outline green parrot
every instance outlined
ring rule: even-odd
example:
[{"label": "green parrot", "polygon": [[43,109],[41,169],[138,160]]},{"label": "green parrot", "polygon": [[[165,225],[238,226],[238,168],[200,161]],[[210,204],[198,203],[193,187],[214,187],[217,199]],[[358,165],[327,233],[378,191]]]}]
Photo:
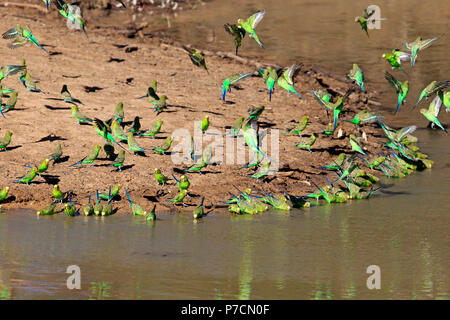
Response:
[{"label": "green parrot", "polygon": [[362,124],[376,122],[376,121],[381,119],[383,117],[382,116],[371,113],[364,109],[357,113],[352,120],[343,120],[345,121],[354,124],[354,125],[359,126]]},{"label": "green parrot", "polygon": [[436,37],[431,39],[421,40],[423,39],[419,36],[414,42],[406,43],[404,43],[405,47],[409,50],[411,51],[411,66],[412,70],[417,58],[417,56],[418,52],[428,47],[435,41],[441,37]]},{"label": "green parrot", "polygon": [[185,172],[197,172],[201,173],[201,170],[206,167],[207,167],[208,163],[207,163],[202,160],[195,163],[190,167],[182,171]]},{"label": "green parrot", "polygon": [[405,73],[406,73],[401,66],[401,62],[410,60],[411,58],[410,54],[401,51],[397,49],[395,49],[391,52],[385,53],[383,53],[382,58],[386,60],[391,66],[394,71],[395,68],[399,69]]},{"label": "green parrot", "polygon": [[133,121],[129,129],[128,128],[128,132],[137,133],[139,133],[141,126],[140,121],[140,117],[138,116],[136,116]]},{"label": "green parrot", "polygon": [[70,165],[70,167],[81,164],[92,164],[97,158],[99,154],[100,148],[101,150],[101,145],[98,144],[94,146],[94,147],[88,154],[88,155],[81,160],[74,164]]},{"label": "green parrot", "polygon": [[294,64],[294,65],[288,68],[277,80],[277,82],[278,86],[284,89],[290,93],[294,93],[301,98],[304,98],[294,89],[293,84],[294,84],[293,80],[298,72],[299,72],[303,64]]},{"label": "green parrot", "polygon": [[124,117],[124,112],[123,103],[121,102],[119,102],[114,110],[114,116],[116,121],[121,125]]},{"label": "green parrot", "polygon": [[37,215],[52,215],[60,213],[64,209],[58,210],[60,211],[55,210],[57,205],[57,203],[53,203],[49,205],[38,211],[37,210]]},{"label": "green parrot", "polygon": [[0,140],[0,150],[7,150],[7,146],[11,143],[11,138],[13,134],[10,130],[7,130],[3,138],[1,139]]},{"label": "green parrot", "polygon": [[269,90],[269,101],[271,101],[271,97],[274,89],[274,86],[278,79],[282,74],[282,68],[274,69],[269,66],[265,69],[258,68],[257,70],[259,75],[264,81],[266,83]]},{"label": "green parrot", "polygon": [[205,59],[201,52],[193,48],[189,48],[183,45],[182,48],[187,51],[192,62],[195,66],[202,67],[209,73],[209,72],[206,65]]},{"label": "green parrot", "polygon": [[372,169],[379,167],[382,163],[383,164],[386,159],[384,156],[380,156],[375,158],[369,161],[365,160],[369,167]]},{"label": "green parrot", "polygon": [[233,123],[233,124],[229,132],[230,135],[238,135],[240,131],[245,120],[245,117],[241,116]]},{"label": "green parrot", "polygon": [[157,152],[163,155],[165,155],[165,151],[166,153],[170,148],[172,144],[172,137],[170,136],[168,136],[163,144],[158,147],[156,147],[152,148],[152,150]]},{"label": "green parrot", "polygon": [[123,146],[118,143],[113,137],[111,133],[111,129],[109,125],[101,120],[95,117],[93,126],[96,132],[105,139],[115,143],[116,144],[121,148],[125,150],[126,150]]},{"label": "green parrot", "polygon": [[282,210],[290,210],[290,206],[287,204],[287,200],[284,196],[278,195],[272,196],[266,192],[265,191],[266,195],[265,197],[262,197],[262,200],[273,206],[275,209]]},{"label": "green parrot", "polygon": [[437,126],[447,133],[447,130],[443,127],[438,118],[439,113],[442,102],[438,96],[430,103],[428,110],[426,109],[421,109],[420,112],[422,114],[432,123],[432,127]]},{"label": "green parrot", "polygon": [[301,143],[297,144],[297,147],[307,150],[312,153],[311,148],[314,144],[315,143],[317,138],[317,134],[313,132],[307,140],[303,140]]},{"label": "green parrot", "polygon": [[108,196],[107,203],[103,205],[103,207],[101,213],[102,216],[108,216],[112,214],[113,212],[113,210],[111,202],[112,198],[111,193],[111,188],[110,186]]},{"label": "green parrot", "polygon": [[113,162],[112,166],[117,167],[120,172],[124,163],[125,159],[125,152],[124,150],[120,150],[117,156],[114,160],[114,164]]},{"label": "green parrot", "polygon": [[141,152],[145,153],[145,150],[141,147],[140,147],[132,133],[130,132],[127,137],[128,139],[128,145],[129,149],[135,152]]},{"label": "green parrot", "polygon": [[163,122],[163,120],[162,119],[158,119],[153,126],[149,128],[150,129],[145,132],[137,135],[142,136],[148,136],[153,137],[160,132]]},{"label": "green parrot", "polygon": [[311,92],[313,96],[326,111],[328,116],[329,116],[329,111],[333,111],[333,118],[334,116],[333,127],[336,128],[337,126],[338,117],[342,109],[344,104],[348,98],[352,91],[352,89],[348,89],[344,96],[338,98],[335,103],[333,103],[327,98],[324,99],[325,96],[320,93],[316,91],[311,91]]},{"label": "green parrot", "polygon": [[366,91],[364,89],[364,80],[362,71],[357,64],[353,64],[353,68],[349,71],[348,75],[347,75],[349,79],[353,80],[358,86],[362,91]]},{"label": "green parrot", "polygon": [[231,25],[227,23],[228,24],[224,24],[224,27],[227,32],[234,37],[235,47],[235,52],[237,56],[238,54],[238,50],[241,45],[243,39],[245,38],[246,32],[243,27],[233,24]]},{"label": "green parrot", "polygon": [[441,89],[439,92],[438,90],[438,95],[445,107],[446,108],[446,112],[450,112],[450,91],[447,91],[445,94]]},{"label": "green parrot", "polygon": [[4,79],[10,75],[12,75],[16,74],[20,72],[22,73],[26,72],[26,66],[24,65],[7,65],[5,66],[1,66],[0,69],[0,82]]},{"label": "green parrot", "polygon": [[254,174],[250,176],[249,177],[257,179],[263,179],[269,174],[270,170],[271,162],[269,161],[259,166],[259,170]]},{"label": "green parrot", "polygon": [[155,168],[155,179],[159,185],[160,184],[165,185],[167,181],[171,180],[171,179],[167,177],[162,174],[160,169],[159,168]]},{"label": "green parrot", "polygon": [[209,117],[208,115],[205,115],[202,121],[201,120],[200,128],[203,134],[205,134],[210,124]]},{"label": "green parrot", "polygon": [[433,81],[423,89],[417,102],[414,107],[416,107],[424,97],[427,99],[432,96],[432,95],[441,91],[450,86],[450,81],[448,80],[445,80],[441,81]]},{"label": "green parrot", "polygon": [[407,94],[409,90],[409,82],[407,81],[402,82],[393,77],[390,73],[386,72],[385,73],[385,79],[393,86],[395,90],[398,95],[398,101],[394,114],[396,114],[401,104],[403,104],[406,98]]},{"label": "green parrot", "polygon": [[82,207],[82,211],[85,216],[90,216],[88,215],[94,214],[94,208],[91,202],[91,197],[89,194],[88,202]]},{"label": "green parrot", "polygon": [[186,190],[190,187],[190,182],[187,177],[186,175],[182,175],[179,181],[172,173],[172,176],[177,183],[177,185],[179,189],[179,191]]},{"label": "green parrot", "polygon": [[94,206],[94,214],[97,216],[101,215],[101,214],[103,210],[103,206],[100,200],[100,197],[97,189],[96,194],[96,204]]},{"label": "green parrot", "polygon": [[187,194],[187,190],[186,189],[179,191],[178,195],[172,199],[166,201],[174,203],[175,205],[181,203],[182,205],[186,205],[183,202],[184,199]]},{"label": "green parrot", "polygon": [[355,22],[359,23],[363,31],[365,31],[366,35],[369,37],[367,25],[368,21],[369,21],[373,20],[369,18],[375,13],[374,9],[373,11],[369,11],[366,9],[364,9],[363,14],[363,16],[359,16],[355,17]]},{"label": "green parrot", "polygon": [[16,180],[13,180],[13,182],[25,183],[28,185],[36,177],[38,169],[36,166],[33,166],[29,172],[27,174],[20,178]]},{"label": "green parrot", "polygon": [[380,121],[378,121],[379,124],[383,130],[386,136],[387,137],[393,142],[399,143],[408,135],[414,132],[417,128],[415,125],[402,128],[398,130],[391,128],[384,124]]},{"label": "green parrot", "polygon": [[27,90],[34,92],[40,93],[40,92],[44,93],[42,90],[38,89],[37,89],[35,81],[34,81],[31,76],[27,71],[26,74],[18,79],[20,79],[20,80]]},{"label": "green parrot", "polygon": [[7,198],[9,191],[9,186],[8,188],[7,186],[3,188],[0,192],[0,202],[1,202]]},{"label": "green parrot", "polygon": [[355,151],[367,156],[367,155],[363,150],[359,144],[359,143],[361,139],[362,138],[358,138],[352,134],[350,134],[349,139],[352,151]]},{"label": "green parrot", "polygon": [[72,22],[77,25],[82,29],[86,36],[87,38],[87,33],[85,29],[85,23],[81,15],[81,11],[79,11],[79,7],[73,5],[68,3],[66,3],[62,0],[57,0],[56,4],[57,8],[61,15]]},{"label": "green parrot", "polygon": [[338,156],[331,164],[321,167],[322,169],[335,170],[335,171],[339,170],[342,165],[343,165],[345,160],[346,160],[346,154],[344,153],[340,153]]},{"label": "green parrot", "polygon": [[136,98],[139,99],[148,98],[151,103],[156,104],[156,101],[159,100],[159,96],[156,94],[157,88],[157,84],[158,84],[157,80],[153,80],[151,84],[148,88],[146,95]]},{"label": "green parrot", "polygon": [[226,78],[223,84],[222,89],[222,100],[225,101],[226,96],[227,92],[231,92],[231,86],[242,80],[243,80],[253,75],[253,71],[252,73],[236,74],[234,74]]},{"label": "green parrot", "polygon": [[71,216],[75,216],[77,211],[75,205],[73,205],[71,199],[71,195],[69,195],[69,203],[66,203],[64,206],[64,211],[66,215]]},{"label": "green parrot", "polygon": [[37,46],[43,50],[47,53],[49,52],[46,49],[40,45],[36,38],[32,35],[31,30],[28,26],[24,27],[23,27],[19,24],[16,25],[16,26],[8,30],[4,33],[3,32],[2,37],[5,39],[15,39],[15,40],[7,46],[12,49],[25,45],[28,42],[34,43]]},{"label": "green parrot", "polygon": [[60,159],[63,153],[62,148],[60,143],[57,143],[55,146],[55,148],[51,154],[50,155],[50,160],[57,161]]},{"label": "green parrot", "polygon": [[[7,102],[6,103],[4,108],[1,108],[1,96],[0,98],[0,111],[4,118],[5,118],[4,114],[3,113],[14,109],[16,105],[18,96],[18,92],[15,92],[11,93],[9,98]],[[1,95],[1,92],[0,94]]]},{"label": "green parrot", "polygon": [[204,201],[204,197],[202,197],[200,204],[200,205],[193,210],[193,218],[196,219],[201,219],[204,215],[204,210],[203,205]]},{"label": "green parrot", "polygon": [[61,90],[61,95],[64,102],[73,103],[71,104],[76,104],[76,103],[72,97],[68,89],[66,84],[64,84]]},{"label": "green parrot", "polygon": [[[41,163],[37,168],[38,168],[37,174],[40,175],[45,172],[48,168],[48,166],[50,159],[44,159]],[[32,168],[32,166],[28,166],[26,167]]]},{"label": "green parrot", "polygon": [[52,190],[52,194],[54,198],[55,199],[59,201],[57,202],[63,202],[65,196],[69,194],[68,192],[62,192],[58,184],[55,184]]},{"label": "green parrot", "polygon": [[121,185],[119,184],[115,184],[112,189],[110,188],[109,187],[109,192],[106,194],[99,194],[100,199],[108,200],[109,198],[113,199],[118,195],[121,188]]},{"label": "green parrot", "polygon": [[125,190],[126,194],[128,199],[129,205],[132,211],[133,216],[134,215],[145,216],[147,215],[147,213],[141,206],[136,203],[132,201],[126,189]]},{"label": "green parrot", "polygon": [[258,130],[257,119],[253,118],[254,119],[250,119],[243,125],[242,130],[246,143],[249,147],[252,152],[256,154],[257,153],[259,153],[265,157],[269,158],[259,147]]},{"label": "green parrot", "polygon": [[254,38],[255,40],[261,48],[263,48],[263,44],[262,43],[259,39],[254,29],[255,29],[259,22],[264,18],[265,14],[265,10],[256,13],[251,16],[246,20],[242,19],[241,18],[237,20],[238,26],[245,30],[249,35],[250,38]]},{"label": "green parrot", "polygon": [[157,102],[154,108],[154,111],[158,113],[156,113],[157,116],[166,109],[168,108],[166,107],[170,105],[166,103],[167,98],[168,99],[166,95],[162,95],[158,101]]},{"label": "green parrot", "polygon": [[308,208],[311,206],[310,202],[306,200],[304,196],[295,196],[291,195],[286,192],[284,192],[284,193],[286,197],[291,203],[293,208]]},{"label": "green parrot", "polygon": [[93,119],[87,117],[80,112],[79,109],[77,105],[73,104],[71,107],[72,112],[72,116],[77,122],[77,124],[82,124],[84,123],[93,122]]},{"label": "green parrot", "polygon": [[149,212],[146,216],[146,221],[155,221],[156,219],[156,204],[155,204],[152,209],[151,212]]},{"label": "green parrot", "polygon": [[[113,120],[111,124],[111,130],[114,137],[115,138],[119,140],[128,141],[128,138],[118,121],[114,120]],[[130,149],[132,150],[131,147]]]},{"label": "green parrot", "polygon": [[265,106],[259,106],[257,107],[253,106],[248,108],[249,115],[247,119],[248,120],[254,119],[257,120],[265,109]]},{"label": "green parrot", "polygon": [[246,168],[255,167],[259,166],[262,161],[264,158],[264,156],[260,153],[253,153],[254,157],[245,165],[239,168],[240,169]]}]

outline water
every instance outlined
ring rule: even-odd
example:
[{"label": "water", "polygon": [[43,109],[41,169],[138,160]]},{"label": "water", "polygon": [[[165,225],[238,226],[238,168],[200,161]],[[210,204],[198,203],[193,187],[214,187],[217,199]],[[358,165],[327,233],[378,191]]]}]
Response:
[{"label": "water", "polygon": [[[384,21],[381,30],[370,30],[370,40],[353,20],[369,3],[363,2],[350,6],[348,1],[285,1],[281,3],[272,1],[228,0],[208,3],[197,10],[168,17],[172,28],[162,31],[188,43],[211,49],[233,51],[233,42],[221,26],[265,7],[267,14],[256,30],[267,49],[261,51],[253,40],[246,39],[240,52],[244,55],[284,64],[303,62],[318,66],[344,76],[356,61],[365,73],[368,88],[380,92],[378,99],[384,106],[380,110],[391,126],[418,125],[419,146],[435,161],[434,169],[414,174],[405,179],[384,181],[389,187],[369,201],[356,201],[347,204],[315,207],[308,210],[285,212],[267,212],[260,216],[230,216],[213,212],[199,223],[193,222],[190,215],[159,215],[160,220],[153,224],[146,223],[142,218],[120,215],[105,218],[87,217],[36,217],[34,212],[19,210],[0,215],[0,298],[15,299],[349,299],[450,299],[450,237],[449,232],[450,138],[440,132],[424,129],[427,123],[417,110],[410,109],[421,91],[430,81],[450,78],[448,58],[448,36],[444,37],[420,54],[413,73],[405,63],[411,87],[408,102],[395,118],[391,116],[396,100],[393,90],[383,78],[384,71],[389,69],[380,55],[420,36],[428,38],[443,34],[448,30],[449,4],[444,1],[377,1]],[[66,285],[66,267],[73,264],[81,267],[81,290],[67,290]],[[381,269],[381,290],[369,290],[366,286],[368,265],[378,265]],[[156,28],[164,29],[168,20],[148,17]],[[450,123],[450,116],[444,112],[440,116],[442,123]],[[395,76],[404,81],[406,76],[394,70]]]}]

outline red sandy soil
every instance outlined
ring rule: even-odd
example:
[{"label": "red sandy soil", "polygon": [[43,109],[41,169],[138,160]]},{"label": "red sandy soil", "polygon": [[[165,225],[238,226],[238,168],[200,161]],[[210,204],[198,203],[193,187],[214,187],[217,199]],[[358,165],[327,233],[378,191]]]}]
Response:
[{"label": "red sandy soil", "polygon": [[[210,116],[211,126],[225,134],[225,127],[231,126],[239,116],[247,116],[247,107],[254,105],[265,105],[266,109],[259,121],[261,129],[270,125],[281,132],[293,127],[303,115],[310,115],[310,123],[305,131],[305,135],[322,132],[328,123],[325,111],[309,94],[309,90],[328,88],[330,92],[344,93],[352,84],[334,79],[305,65],[295,80],[295,87],[306,98],[302,100],[278,88],[269,103],[267,89],[261,78],[249,78],[239,84],[240,90],[234,89],[226,97],[235,104],[224,104],[220,96],[223,79],[232,74],[255,71],[253,62],[241,61],[210,55],[206,56],[209,73],[194,66],[179,45],[166,44],[155,38],[126,38],[119,30],[95,28],[95,20],[89,27],[89,39],[81,32],[66,29],[65,21],[55,10],[48,15],[32,8],[0,7],[2,33],[18,23],[29,25],[37,39],[49,49],[50,55],[31,44],[12,50],[7,48],[8,40],[0,39],[0,65],[20,63],[22,57],[26,59],[29,73],[38,82],[37,86],[48,94],[28,92],[14,75],[2,81],[4,87],[19,90],[19,99],[15,110],[6,114],[7,119],[0,118],[0,136],[10,129],[14,133],[8,152],[0,152],[0,187],[8,185],[15,200],[4,204],[2,208],[40,208],[50,203],[53,184],[57,182],[63,191],[72,190],[76,195],[73,200],[85,204],[88,195],[98,190],[105,192],[109,186],[119,183],[128,190],[134,200],[149,210],[155,200],[158,210],[167,210],[167,206],[174,208],[166,200],[174,197],[178,190],[174,181],[165,186],[156,186],[154,168],[159,167],[167,177],[190,165],[173,165],[171,157],[148,151],[146,157],[126,153],[125,165],[131,167],[121,172],[114,171],[112,167],[101,165],[111,163],[106,160],[96,161],[97,167],[83,166],[76,168],[68,166],[83,158],[97,143],[103,146],[104,141],[90,125],[76,125],[71,115],[70,104],[51,99],[59,98],[62,85],[66,83],[73,97],[82,101],[79,106],[84,115],[109,120],[118,101],[124,102],[125,121],[132,121],[136,115],[141,117],[142,129],[148,129],[158,117],[164,120],[163,129],[157,140],[138,136],[137,140],[144,148],[158,145],[176,129],[187,128],[193,135],[195,121],[199,121],[206,115]],[[254,173],[249,169],[237,170],[241,165],[220,164],[207,166],[203,175],[189,173],[191,197],[184,199],[187,204],[198,205],[201,196],[205,196],[207,206],[217,205],[219,201],[228,199],[228,191],[235,193],[234,185],[241,189],[250,187],[257,193],[264,191],[274,194],[285,191],[297,195],[313,192],[312,180],[320,185],[326,184],[325,175],[331,179],[332,173],[319,168],[331,162],[340,152],[351,153],[348,137],[350,133],[362,135],[354,125],[340,121],[344,136],[338,139],[337,130],[332,138],[320,134],[311,153],[296,147],[300,137],[280,134],[280,170],[265,183],[244,176]],[[27,172],[26,164],[38,164],[51,153],[57,141],[62,144],[64,155],[69,157],[67,161],[50,166],[46,174],[54,178],[37,177],[30,186],[11,182]],[[135,99],[145,94],[152,80],[158,80],[158,93],[168,95],[168,103],[176,105],[157,117],[148,99]],[[351,120],[356,112],[370,106],[366,103],[374,93],[365,94],[356,89],[351,95],[341,115],[341,119]],[[371,156],[381,151],[383,140],[379,127],[367,124],[363,128],[369,140],[361,144]],[[130,213],[122,188],[122,200],[114,204],[121,212]],[[86,92],[85,86],[103,88],[94,92]],[[99,10],[89,10],[84,16],[96,15]],[[123,59],[122,62],[108,62],[110,58]],[[118,48],[112,44],[124,44],[126,48]],[[129,47],[137,47],[136,51],[126,52]],[[105,152],[101,149],[100,158],[105,158]],[[51,141],[45,137],[60,139]],[[127,84],[128,77],[134,79]]]}]

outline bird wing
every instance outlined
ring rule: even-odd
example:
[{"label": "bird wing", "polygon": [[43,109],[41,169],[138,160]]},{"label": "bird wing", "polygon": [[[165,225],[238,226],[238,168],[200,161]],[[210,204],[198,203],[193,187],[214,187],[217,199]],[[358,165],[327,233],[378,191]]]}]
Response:
[{"label": "bird wing", "polygon": [[8,30],[4,33],[2,35],[3,38],[6,39],[10,39],[15,38],[20,35],[21,35],[21,33],[17,26],[14,27]]},{"label": "bird wing", "polygon": [[397,93],[399,93],[403,94],[402,86],[401,85],[398,80],[393,77],[390,73],[386,71],[385,74],[385,79],[393,86]]},{"label": "bird wing", "polygon": [[20,47],[26,44],[29,41],[25,38],[22,37],[15,39],[12,43],[8,44],[8,46],[10,49],[14,49],[15,48]]},{"label": "bird wing", "polygon": [[260,11],[254,14],[248,18],[247,23],[254,29],[257,25],[263,18],[265,15],[265,10],[261,11]]},{"label": "bird wing", "polygon": [[290,85],[294,85],[293,80],[300,70],[303,65],[302,63],[298,64],[295,64],[290,67],[284,72],[283,76]]},{"label": "bird wing", "polygon": [[437,118],[439,114],[440,108],[442,104],[442,101],[439,96],[436,96],[432,102],[431,102],[429,106],[428,111],[432,114]]},{"label": "bird wing", "polygon": [[311,92],[313,96],[319,103],[322,106],[327,110],[327,113],[332,107],[332,106],[329,102],[325,101],[313,90]]},{"label": "bird wing", "polygon": [[368,8],[364,10],[363,18],[364,17],[366,19],[370,18],[375,12],[375,10],[373,10],[369,11]]},{"label": "bird wing", "polygon": [[448,80],[445,80],[437,82],[433,85],[431,92],[428,96],[433,94],[438,91],[444,90],[446,88],[450,86],[450,81]]},{"label": "bird wing", "polygon": [[154,88],[150,86],[148,89],[148,95],[154,99],[156,100],[160,100],[159,96],[156,93]]},{"label": "bird wing", "polygon": [[423,40],[421,42],[420,40],[418,45],[420,50],[422,50],[428,47],[435,41],[441,37],[435,37],[435,38]]},{"label": "bird wing", "polygon": [[397,132],[398,139],[396,140],[400,141],[407,135],[413,133],[417,128],[417,126],[413,125],[411,126],[405,127],[401,129]]},{"label": "bird wing", "polygon": [[233,75],[229,77],[230,81],[230,84],[234,84],[244,79],[253,75],[253,71],[252,73],[240,74]]},{"label": "bird wing", "polygon": [[11,94],[8,100],[7,105],[8,106],[13,106],[15,105],[17,101],[18,94],[19,93],[15,92]]}]

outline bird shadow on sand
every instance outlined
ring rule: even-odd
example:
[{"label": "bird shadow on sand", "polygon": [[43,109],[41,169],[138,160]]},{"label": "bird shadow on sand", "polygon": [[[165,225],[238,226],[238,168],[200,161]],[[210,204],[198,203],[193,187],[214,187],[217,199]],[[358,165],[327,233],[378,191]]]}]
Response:
[{"label": "bird shadow on sand", "polygon": [[128,44],[122,45],[124,44],[111,44],[114,46],[119,49],[122,49],[128,46]]},{"label": "bird shadow on sand", "polygon": [[13,195],[8,196],[6,199],[5,198],[2,202],[2,204],[11,203],[15,201],[16,199],[17,198]]},{"label": "bird shadow on sand", "polygon": [[18,146],[6,147],[6,151],[11,151],[19,148],[23,146],[20,145],[16,145]]},{"label": "bird shadow on sand", "polygon": [[83,86],[83,87],[85,91],[85,92],[89,93],[99,91],[105,89],[100,87],[94,86]]},{"label": "bird shadow on sand", "polygon": [[144,195],[143,197],[149,201],[152,202],[159,202],[158,198],[156,197],[158,196],[152,196]]},{"label": "bird shadow on sand", "polygon": [[135,155],[143,157],[148,157],[146,153],[141,151],[135,151],[134,154]]},{"label": "bird shadow on sand", "polygon": [[234,105],[235,103],[236,102],[229,100],[227,100],[222,103],[225,105]]},{"label": "bird shadow on sand", "polygon": [[38,143],[48,141],[52,142],[55,141],[64,141],[68,139],[62,137],[51,134],[49,135],[44,137],[39,140],[38,140],[33,143]]},{"label": "bird shadow on sand", "polygon": [[59,176],[53,175],[42,175],[41,173],[41,177],[46,181],[44,182],[50,185],[53,185],[58,184],[60,180]]},{"label": "bird shadow on sand", "polygon": [[125,59],[116,58],[110,57],[111,58],[107,61],[105,62],[109,63],[114,62],[120,63],[125,61]]},{"label": "bird shadow on sand", "polygon": [[52,110],[71,110],[71,108],[69,107],[56,107],[49,105],[44,105],[45,108]]},{"label": "bird shadow on sand", "polygon": [[[48,100],[59,101],[64,102],[64,99],[58,98],[45,98]],[[79,99],[72,98],[72,99],[74,103],[83,104]],[[70,103],[72,102],[68,102],[66,103]]]},{"label": "bird shadow on sand", "polygon": [[62,75],[62,77],[67,78],[75,79],[81,77],[81,75],[73,75],[75,76],[69,75]]},{"label": "bird shadow on sand", "polygon": [[276,124],[272,123],[264,122],[260,122],[258,123],[261,129],[262,128],[270,128],[276,126]]},{"label": "bird shadow on sand", "polygon": [[54,160],[54,164],[63,163],[68,161],[70,157],[68,156],[64,156],[57,160]]},{"label": "bird shadow on sand", "polygon": [[224,116],[223,115],[225,114],[221,113],[215,112],[207,110],[202,110],[202,112],[211,114],[216,115]]},{"label": "bird shadow on sand", "polygon": [[49,54],[50,56],[61,55],[64,53],[57,51],[50,51]]},{"label": "bird shadow on sand", "polygon": [[338,155],[341,153],[349,154],[350,155],[355,153],[345,149],[341,148],[343,147],[335,146],[329,146],[331,147],[321,148],[312,148],[311,151],[314,152],[326,152],[330,154],[331,155]]}]

